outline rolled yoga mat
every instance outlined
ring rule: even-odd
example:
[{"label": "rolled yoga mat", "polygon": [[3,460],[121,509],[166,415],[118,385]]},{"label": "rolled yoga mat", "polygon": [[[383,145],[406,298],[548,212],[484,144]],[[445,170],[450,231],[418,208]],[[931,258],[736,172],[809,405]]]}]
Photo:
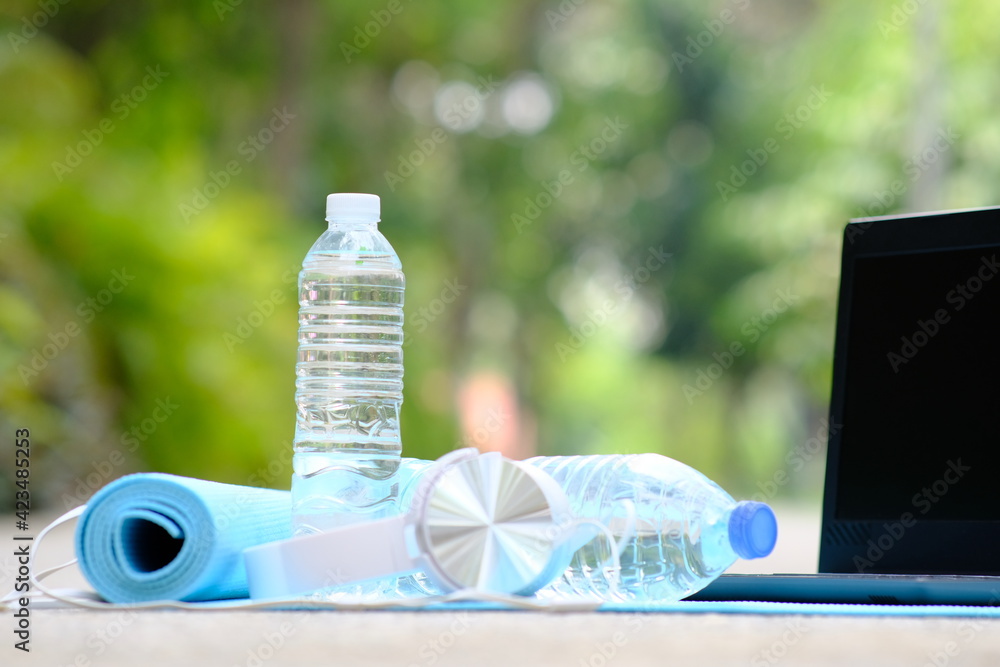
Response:
[{"label": "rolled yoga mat", "polygon": [[92,497],[77,524],[75,543],[80,568],[94,589],[108,601],[124,603],[160,600],[201,601],[248,597],[248,584],[242,553],[245,548],[292,536],[290,492],[240,486],[157,473],[131,474],[108,484]]}]

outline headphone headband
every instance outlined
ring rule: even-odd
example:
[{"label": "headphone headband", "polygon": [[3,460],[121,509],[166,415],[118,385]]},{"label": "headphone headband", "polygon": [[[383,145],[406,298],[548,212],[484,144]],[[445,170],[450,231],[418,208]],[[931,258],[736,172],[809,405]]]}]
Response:
[{"label": "headphone headband", "polygon": [[287,597],[339,584],[423,571],[445,592],[469,588],[492,593],[531,594],[565,570],[571,554],[567,539],[569,520],[568,500],[560,487],[545,473],[495,453],[480,454],[473,449],[463,449],[444,456],[428,471],[407,514],[262,545],[244,551],[252,598]]}]

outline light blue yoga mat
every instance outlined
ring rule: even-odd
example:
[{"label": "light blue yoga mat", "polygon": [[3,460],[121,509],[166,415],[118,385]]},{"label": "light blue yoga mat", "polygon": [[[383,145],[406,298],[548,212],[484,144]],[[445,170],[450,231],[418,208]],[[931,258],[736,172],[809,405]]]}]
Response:
[{"label": "light blue yoga mat", "polygon": [[81,570],[94,589],[108,601],[125,603],[161,600],[199,601],[248,597],[248,586],[242,551],[251,546],[291,537],[291,501],[289,492],[231,485],[158,473],[144,473],[125,476],[103,487],[89,502],[76,527],[75,544]]},{"label": "light blue yoga mat", "polygon": [[[632,604],[628,603],[606,603],[594,609],[572,610],[572,613],[599,613],[699,614],[788,615],[931,617],[1000,618],[1000,608],[983,606],[937,605],[894,605],[827,603],[804,603],[741,601],[681,601],[669,603]],[[525,610],[508,605],[490,602],[464,601],[435,604],[417,609],[404,607],[385,607],[383,611],[410,612],[414,611],[427,612],[470,611],[475,612],[506,611],[523,614]],[[309,610],[331,613],[331,610],[291,603],[281,608],[302,611]],[[208,603],[212,606],[229,606],[230,602]]]},{"label": "light blue yoga mat", "polygon": [[893,605],[825,603],[771,602],[751,601],[683,601],[674,603],[652,604],[606,603],[600,607],[600,611],[610,612],[689,613],[757,614],[781,615],[785,614],[808,615],[892,616],[922,617],[931,616],[1000,618],[1000,608],[983,606],[937,605]]}]

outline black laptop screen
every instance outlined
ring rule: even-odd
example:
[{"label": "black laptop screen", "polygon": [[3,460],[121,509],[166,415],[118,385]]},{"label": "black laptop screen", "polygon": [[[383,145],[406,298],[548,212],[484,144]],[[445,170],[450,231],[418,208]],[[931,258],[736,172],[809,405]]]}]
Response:
[{"label": "black laptop screen", "polygon": [[836,517],[840,520],[896,520],[908,513],[918,520],[1000,520],[1000,246],[862,257],[854,258],[847,351]]}]

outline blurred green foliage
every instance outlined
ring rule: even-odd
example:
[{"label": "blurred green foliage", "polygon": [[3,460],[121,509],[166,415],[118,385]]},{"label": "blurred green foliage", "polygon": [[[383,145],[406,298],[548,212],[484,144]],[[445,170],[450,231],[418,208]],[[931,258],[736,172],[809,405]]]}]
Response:
[{"label": "blurred green foliage", "polygon": [[[788,470],[787,455],[822,430],[829,385],[841,228],[848,218],[864,214],[994,204],[1000,142],[995,69],[1000,47],[990,32],[1000,8],[981,4],[795,2],[787,0],[452,3],[170,3],[10,0],[0,13],[0,451],[12,450],[14,428],[31,429],[35,502],[75,505],[109,479],[134,470],[155,470],[287,489],[290,472],[296,328],[295,276],[306,250],[321,232],[324,195],[340,190],[381,194],[384,232],[400,254],[407,277],[404,448],[406,455],[433,458],[461,443],[456,396],[466,377],[492,370],[509,376],[521,409],[520,436],[544,453],[659,451],[690,463],[738,494],[754,493],[780,469],[792,474],[780,494],[816,495],[822,475],[822,450],[801,470]],[[942,131],[951,137],[944,150],[926,153]]]}]

